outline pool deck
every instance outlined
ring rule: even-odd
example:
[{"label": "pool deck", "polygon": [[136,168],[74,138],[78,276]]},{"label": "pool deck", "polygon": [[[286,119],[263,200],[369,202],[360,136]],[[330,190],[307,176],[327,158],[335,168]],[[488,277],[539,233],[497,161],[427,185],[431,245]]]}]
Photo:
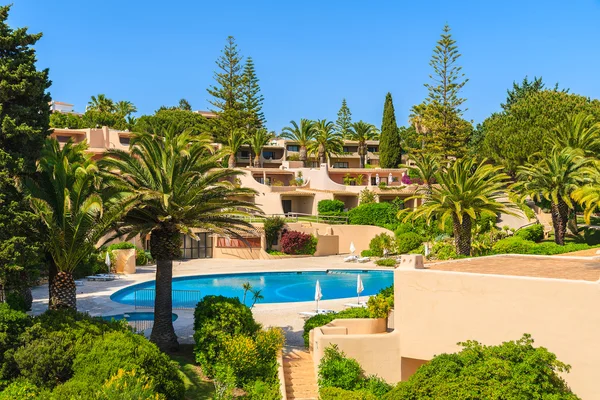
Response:
[{"label": "pool deck", "polygon": [[[298,271],[324,271],[328,269],[370,269],[393,270],[376,266],[373,262],[363,263],[344,263],[343,259],[346,255],[336,256],[296,258],[268,260],[199,259],[174,262],[173,277],[230,273]],[[120,279],[108,282],[98,281],[85,281],[83,286],[77,286],[77,306],[79,311],[87,312],[94,316],[119,314],[136,311],[132,305],[124,305],[110,300],[110,295],[127,286],[155,279],[155,266],[137,267],[137,274],[122,275]],[[257,304],[253,310],[256,320],[266,326],[278,326],[285,330],[288,346],[303,346],[302,333],[304,320],[299,316],[299,312],[312,310],[315,301],[305,302]],[[181,343],[193,343],[193,310],[173,310],[179,317],[173,324]],[[44,313],[48,305],[48,288],[46,284],[32,289],[34,299],[32,314]],[[319,307],[338,311],[344,308],[344,303],[355,302],[356,298],[348,299],[326,300],[319,301]],[[137,311],[152,311],[149,309],[138,309]]]}]

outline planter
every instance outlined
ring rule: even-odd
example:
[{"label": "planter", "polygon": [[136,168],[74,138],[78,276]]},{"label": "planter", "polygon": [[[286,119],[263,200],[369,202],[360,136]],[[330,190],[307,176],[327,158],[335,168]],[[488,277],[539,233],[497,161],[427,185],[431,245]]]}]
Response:
[{"label": "planter", "polygon": [[115,269],[117,273],[132,274],[136,274],[136,249],[122,249],[118,250],[112,250],[116,260],[115,265]]}]

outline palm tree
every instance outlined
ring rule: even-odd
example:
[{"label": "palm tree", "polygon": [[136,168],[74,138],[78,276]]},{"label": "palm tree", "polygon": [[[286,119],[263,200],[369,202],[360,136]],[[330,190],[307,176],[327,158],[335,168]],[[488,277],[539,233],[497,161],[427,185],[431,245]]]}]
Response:
[{"label": "palm tree", "polygon": [[118,101],[114,106],[114,111],[118,114],[124,117],[128,116],[129,114],[137,112],[137,109],[133,103],[129,101]]},{"label": "palm tree", "polygon": [[584,113],[577,113],[579,114],[569,116],[556,127],[556,135],[548,137],[547,141],[552,147],[557,146],[561,148],[569,147],[578,150],[582,155],[596,157],[600,152],[600,123],[596,123],[593,117]]},{"label": "palm tree", "polygon": [[377,129],[374,125],[366,123],[362,120],[351,125],[349,132],[349,137],[350,139],[358,142],[358,153],[360,157],[360,168],[365,168],[365,160],[367,153],[367,147],[366,142],[369,140],[377,140],[379,136],[379,133]]},{"label": "palm tree", "polygon": [[582,173],[591,177],[591,183],[587,185],[577,188],[573,193],[571,197],[585,207],[584,212],[584,218],[587,224],[591,224],[591,217],[594,212],[600,211],[600,161],[597,161],[595,166],[582,169]]},{"label": "palm tree", "polygon": [[227,140],[227,145],[224,150],[225,150],[225,155],[229,155],[228,164],[229,168],[236,168],[236,162],[237,154],[241,147],[247,142],[247,138],[243,129],[234,129]]},{"label": "palm tree", "polygon": [[113,112],[115,108],[114,102],[103,94],[99,94],[96,96],[91,96],[91,100],[88,104],[87,110],[90,110],[100,112]]},{"label": "palm tree", "polygon": [[477,163],[473,160],[464,158],[456,161],[446,168],[440,170],[434,174],[437,185],[433,186],[431,195],[423,194],[418,194],[410,198],[422,198],[425,202],[410,215],[414,218],[424,216],[429,222],[434,218],[444,223],[447,218],[452,217],[455,245],[457,255],[470,255],[471,249],[472,223],[482,213],[496,213],[505,212],[512,215],[511,209],[513,205],[503,200],[506,196],[505,184],[509,177],[501,171],[502,167],[489,165],[484,161]]},{"label": "palm tree", "polygon": [[247,215],[246,210],[261,211],[255,205],[239,200],[240,197],[254,196],[256,191],[238,187],[229,181],[243,172],[219,167],[223,152],[214,153],[211,144],[212,138],[208,134],[193,135],[191,130],[180,132],[170,128],[160,136],[146,133],[132,135],[130,152],[110,149],[99,163],[105,167],[111,186],[123,193],[132,196],[132,206],[128,207],[121,222],[117,226],[118,234],[133,237],[138,234],[143,237],[150,233],[151,253],[157,264],[154,324],[150,339],[164,350],[176,349],[178,345],[172,322],[172,278],[173,260],[180,257],[181,234],[197,239],[196,230],[200,229],[221,235],[238,237],[242,234],[253,231],[252,225],[239,217]]},{"label": "palm tree", "polygon": [[426,194],[430,195],[432,192],[432,186],[435,181],[435,176],[440,168],[439,157],[429,153],[417,153],[411,155],[410,158],[413,162],[414,165],[402,165],[403,168],[406,168],[416,174],[425,186]]},{"label": "palm tree", "polygon": [[317,155],[320,164],[327,163],[329,162],[331,155],[335,155],[340,154],[343,150],[343,139],[339,132],[336,132],[334,123],[323,119],[324,120],[317,120],[314,128],[315,132],[313,139],[309,144],[307,149],[309,154]]},{"label": "palm tree", "polygon": [[248,291],[252,292],[253,290],[253,288],[250,282],[246,282],[242,284],[243,292],[244,290],[243,297],[243,303],[245,306],[246,302],[246,298],[247,294]]},{"label": "palm tree", "polygon": [[282,131],[281,137],[297,142],[300,148],[299,154],[299,158],[305,168],[306,167],[307,155],[307,147],[312,140],[315,134],[314,127],[314,122],[307,119],[300,119],[300,126],[294,121],[290,121],[291,126],[284,127]]},{"label": "palm tree", "polygon": [[96,245],[110,229],[110,225],[119,216],[120,208],[110,206],[109,200],[113,192],[109,189],[101,191],[98,166],[85,151],[88,146],[84,143],[74,145],[72,141],[67,142],[61,150],[57,139],[48,139],[45,143],[38,166],[38,175],[36,180],[29,179],[24,182],[24,188],[31,197],[31,206],[46,227],[46,245],[58,272],[52,280],[50,291],[50,307],[54,309],[76,309],[76,288],[72,273],[88,255],[94,251]]},{"label": "palm tree", "polygon": [[254,167],[256,168],[260,167],[260,157],[262,153],[262,148],[270,142],[274,135],[263,128],[259,128],[249,139],[249,143],[253,151],[255,156],[254,161]]},{"label": "palm tree", "polygon": [[564,245],[564,241],[568,220],[569,210],[573,208],[572,195],[575,190],[589,182],[582,169],[591,163],[591,159],[581,157],[579,153],[568,147],[564,148],[554,147],[550,153],[535,164],[528,164],[517,169],[517,177],[520,181],[513,187],[524,196],[529,196],[539,201],[543,197],[551,202],[551,208],[552,220],[555,233],[555,242],[560,245]]}]

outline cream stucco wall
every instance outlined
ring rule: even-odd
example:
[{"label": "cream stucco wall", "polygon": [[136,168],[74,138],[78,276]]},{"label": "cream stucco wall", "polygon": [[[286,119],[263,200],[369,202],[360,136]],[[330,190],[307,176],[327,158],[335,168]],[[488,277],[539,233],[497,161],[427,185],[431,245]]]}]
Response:
[{"label": "cream stucco wall", "polygon": [[595,381],[600,374],[600,339],[600,315],[597,311],[597,306],[600,302],[600,282],[507,276],[398,268],[395,272],[395,327],[399,334],[402,359],[428,360],[437,354],[461,350],[455,343],[472,339],[488,345],[496,345],[505,341],[518,339],[525,333],[531,334],[535,341],[535,345],[546,347],[562,361],[572,366],[572,371],[564,376],[573,391],[583,399],[599,399],[600,392]]}]

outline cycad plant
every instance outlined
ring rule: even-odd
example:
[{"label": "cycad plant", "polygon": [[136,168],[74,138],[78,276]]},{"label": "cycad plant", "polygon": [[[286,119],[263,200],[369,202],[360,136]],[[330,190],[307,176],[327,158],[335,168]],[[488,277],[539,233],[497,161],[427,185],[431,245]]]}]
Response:
[{"label": "cycad plant", "polygon": [[517,173],[518,181],[513,188],[524,196],[529,196],[538,201],[544,198],[551,202],[551,212],[556,244],[564,245],[569,213],[573,206],[572,196],[573,192],[591,181],[586,176],[584,168],[592,163],[591,159],[582,157],[580,152],[569,147],[563,148],[555,146],[550,153],[534,164],[529,163],[518,168]]},{"label": "cycad plant", "polygon": [[486,164],[485,160],[479,163],[471,159],[459,159],[449,166],[438,171],[434,175],[437,184],[433,187],[430,195],[423,193],[415,195],[411,198],[421,198],[425,202],[410,215],[414,218],[423,216],[429,221],[435,219],[442,222],[442,229],[444,223],[448,218],[452,219],[455,244],[457,255],[471,255],[472,224],[481,213],[489,213],[496,214],[502,212],[513,214],[513,205],[507,201],[506,184],[509,176],[502,172],[502,167]]},{"label": "cycad plant", "polygon": [[308,145],[308,153],[311,154],[316,155],[320,164],[329,163],[331,156],[339,154],[343,151],[343,139],[339,132],[336,132],[334,123],[325,119],[316,121],[314,129],[316,131],[312,141]]},{"label": "cycad plant", "polygon": [[596,161],[596,165],[592,167],[587,167],[582,170],[582,173],[586,176],[590,177],[590,183],[580,187],[575,190],[572,195],[573,199],[584,207],[584,218],[587,224],[591,224],[591,217],[593,213],[600,211],[600,161]]},{"label": "cycad plant", "polygon": [[137,112],[137,109],[133,103],[129,101],[125,101],[123,100],[116,103],[115,102],[114,108],[115,112],[120,115],[124,117],[126,117],[133,113]]},{"label": "cycad plant", "polygon": [[228,161],[228,168],[235,168],[237,160],[236,161],[237,154],[241,147],[247,142],[247,138],[244,129],[234,129],[231,133],[227,140],[227,146],[224,148],[225,154],[229,156]]},{"label": "cycad plant", "polygon": [[596,122],[592,116],[584,113],[567,116],[555,129],[555,135],[548,136],[547,143],[552,147],[557,147],[561,149],[569,147],[573,149],[583,156],[597,157],[600,152],[600,123]]},{"label": "cycad plant", "polygon": [[173,260],[180,258],[181,235],[187,235],[197,240],[196,231],[201,230],[221,235],[239,237],[242,233],[253,231],[252,225],[240,218],[247,215],[247,210],[261,211],[254,205],[238,199],[256,194],[254,190],[238,187],[230,182],[243,172],[219,167],[219,160],[224,153],[213,153],[210,135],[193,135],[190,130],[181,132],[170,129],[161,135],[143,134],[132,134],[130,152],[111,149],[99,163],[107,169],[111,185],[125,195],[131,197],[132,204],[126,211],[117,230],[119,234],[125,234],[129,237],[150,235],[151,253],[157,264],[154,323],[150,339],[164,350],[176,349],[178,345],[171,318],[172,308],[172,280]]},{"label": "cycad plant", "polygon": [[360,159],[360,168],[365,168],[365,161],[367,153],[367,146],[366,142],[369,140],[377,140],[379,137],[379,133],[376,127],[361,120],[357,122],[351,124],[349,132],[349,139],[358,142],[358,152]]},{"label": "cycad plant", "polygon": [[432,192],[433,183],[435,182],[435,176],[440,168],[440,158],[433,154],[421,152],[410,155],[410,159],[413,161],[413,165],[402,165],[407,169],[417,175],[425,186],[426,194],[430,195]]},{"label": "cycad plant", "polygon": [[299,125],[294,121],[290,121],[290,126],[284,127],[282,131],[281,137],[297,142],[299,146],[299,159],[306,168],[307,154],[307,147],[312,140],[315,134],[314,126],[314,122],[307,119],[301,119]]},{"label": "cycad plant", "polygon": [[[85,151],[88,146],[84,143],[75,145],[70,141],[61,149],[56,139],[48,139],[45,143],[41,158],[38,164],[38,175],[35,180],[29,179],[24,182],[24,188],[30,196],[32,209],[38,214],[46,229],[46,241],[47,250],[52,257],[58,272],[52,282],[50,290],[51,308],[59,309],[64,308],[76,309],[76,289],[72,272],[94,251],[96,245],[110,229],[111,225],[119,215],[121,208],[109,202],[113,192],[109,188],[101,192],[98,166]],[[124,200],[122,206],[128,206]]]},{"label": "cycad plant", "polygon": [[115,111],[115,105],[112,99],[105,97],[107,96],[103,94],[99,94],[96,96],[92,95],[90,100],[88,103],[87,110],[95,111],[103,113],[107,113]]},{"label": "cycad plant", "polygon": [[268,132],[265,128],[259,128],[249,139],[249,143],[253,151],[254,155],[254,160],[253,164],[255,168],[260,167],[260,159],[262,152],[263,148],[273,139],[273,134]]}]

